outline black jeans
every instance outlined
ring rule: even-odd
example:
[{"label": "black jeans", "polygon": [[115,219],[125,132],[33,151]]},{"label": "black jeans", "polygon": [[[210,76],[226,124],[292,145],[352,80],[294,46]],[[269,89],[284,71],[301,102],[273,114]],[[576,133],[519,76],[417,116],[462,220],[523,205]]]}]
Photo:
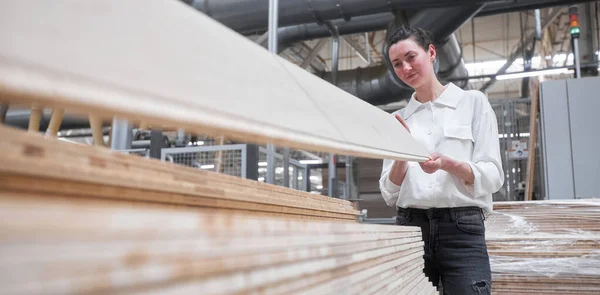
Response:
[{"label": "black jeans", "polygon": [[[443,289],[443,294],[456,295],[478,294],[491,294],[491,272],[485,237],[484,215],[481,209],[476,207],[459,207],[458,208],[408,209],[398,208],[397,225],[416,226],[421,227],[424,247],[425,274],[436,287]],[[443,285],[439,286],[440,279]]]}]

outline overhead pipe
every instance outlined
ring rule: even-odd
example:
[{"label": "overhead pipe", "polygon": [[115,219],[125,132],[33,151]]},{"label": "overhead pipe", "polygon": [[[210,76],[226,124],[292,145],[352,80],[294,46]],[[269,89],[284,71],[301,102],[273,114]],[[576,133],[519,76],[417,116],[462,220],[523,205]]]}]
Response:
[{"label": "overhead pipe", "polygon": [[[339,19],[349,20],[359,16],[410,9],[418,9],[448,7],[458,7],[495,1],[498,0],[456,0],[452,1],[440,0],[388,0],[384,1],[362,0],[346,0],[342,1],[326,0],[287,0],[280,3],[280,13],[279,26],[287,26],[310,23],[319,23]],[[181,0],[236,31],[245,34],[265,31],[268,27],[268,0],[230,0],[226,1],[196,0]]]},{"label": "overhead pipe", "polygon": [[[384,104],[392,100],[398,100],[397,98],[411,94],[410,88],[398,86],[395,75],[392,71],[389,71],[386,65],[380,65],[366,68],[359,68],[352,70],[339,71],[337,77],[337,86],[347,92],[372,104]],[[322,75],[323,80],[332,81],[332,72],[324,72]]]},{"label": "overhead pipe", "polygon": [[[330,30],[326,25],[314,23],[309,23],[300,25],[284,27],[279,28],[277,34],[280,46],[278,52],[281,52],[292,45],[297,42],[321,38],[325,38],[331,36]],[[347,35],[356,33],[369,32],[385,29],[389,23],[396,17],[391,13],[384,13],[379,14],[354,17],[351,21],[339,20],[328,22],[337,27],[339,35]],[[264,47],[268,46],[265,39],[260,44]]]},{"label": "overhead pipe", "polygon": [[[488,0],[456,0],[452,1],[440,0],[388,0],[384,1],[362,0],[285,0],[280,5],[280,14],[279,25],[283,27],[302,24],[315,23],[321,24],[326,21],[339,20],[339,19],[348,20],[361,16],[406,10],[448,7],[457,7],[488,4],[476,16],[481,16],[518,11],[588,2],[592,0],[512,0],[508,1]],[[244,34],[262,33],[268,30],[268,0],[230,0],[226,1],[204,0],[181,0],[184,2],[238,32]]]},{"label": "overhead pipe", "polygon": [[497,1],[488,3],[485,7],[481,12],[477,14],[477,17],[481,17],[486,16],[512,12],[538,9],[554,7],[567,6],[580,3],[596,2],[592,0],[512,0],[510,1]]},{"label": "overhead pipe", "polygon": [[[5,124],[10,126],[24,128],[28,128],[29,120],[31,114],[31,110],[27,109],[20,109],[12,108],[14,109],[9,109],[5,120]],[[90,127],[88,119],[84,116],[77,116],[70,114],[65,114],[62,121],[61,125],[61,129],[69,129],[88,128]],[[40,120],[40,128],[45,130],[49,126],[51,118],[51,113],[50,109],[43,109]],[[108,123],[104,126],[111,126]]]}]

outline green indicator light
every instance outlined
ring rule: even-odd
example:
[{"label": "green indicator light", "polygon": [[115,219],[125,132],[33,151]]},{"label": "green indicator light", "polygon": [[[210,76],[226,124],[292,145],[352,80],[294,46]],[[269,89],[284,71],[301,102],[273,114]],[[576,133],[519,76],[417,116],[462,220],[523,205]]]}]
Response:
[{"label": "green indicator light", "polygon": [[572,27],[570,30],[570,34],[573,35],[580,34],[580,28],[578,27]]}]

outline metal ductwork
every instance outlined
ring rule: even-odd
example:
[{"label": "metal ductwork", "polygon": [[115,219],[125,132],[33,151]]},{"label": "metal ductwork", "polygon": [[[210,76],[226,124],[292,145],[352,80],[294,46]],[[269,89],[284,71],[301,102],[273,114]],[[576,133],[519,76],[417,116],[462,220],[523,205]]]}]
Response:
[{"label": "metal ductwork", "polygon": [[[9,108],[6,116],[5,123],[7,125],[15,127],[26,128],[28,127],[31,114],[31,110],[27,109],[13,109]],[[69,129],[90,128],[89,119],[85,116],[77,116],[70,114],[65,114],[62,121],[61,125],[61,129]],[[46,130],[48,127],[52,113],[51,109],[43,109],[40,122],[40,130]]]},{"label": "metal ductwork", "polygon": [[[462,48],[453,32],[442,45],[438,45],[437,50],[439,64],[438,65],[438,70],[437,74],[439,78],[444,84],[457,78],[466,77],[468,76],[468,72],[465,67],[462,52]],[[470,88],[467,80],[453,82],[463,89]]]},{"label": "metal ductwork", "polygon": [[[381,13],[365,15],[354,17],[349,21],[343,19],[339,19],[331,21],[334,25],[338,27],[340,35],[344,35],[381,30],[386,29],[390,23],[394,21],[395,15],[390,11],[386,11]],[[327,28],[319,23],[312,22],[303,24],[281,27],[278,30],[278,38],[280,45],[280,52],[296,42],[320,38],[329,37],[329,32]],[[545,0],[530,0],[524,1],[520,1],[500,2],[501,3],[493,2],[485,5],[480,11],[475,14],[475,17],[484,16],[500,13],[504,13],[562,5],[566,5],[577,2],[593,2],[589,0],[580,0],[572,2],[563,0],[559,1]],[[449,35],[449,33],[444,32],[440,32],[439,35]],[[444,16],[437,21],[443,21],[447,20]],[[260,44],[266,47],[266,39]],[[456,27],[453,24],[446,28]],[[421,17],[428,17],[424,13]]]},{"label": "metal ductwork", "polygon": [[[337,27],[340,35],[344,35],[382,30],[387,28],[388,24],[394,20],[395,16],[391,13],[381,13],[379,14],[368,15],[355,17],[348,21],[342,19],[333,21],[331,21],[331,24]],[[330,32],[326,25],[320,25],[316,23],[310,23],[308,24],[304,24],[279,28],[278,31],[279,51],[282,51],[296,42],[321,38],[330,37]],[[266,40],[260,44],[266,48],[267,42]]]},{"label": "metal ductwork", "polygon": [[592,0],[517,0],[515,1],[499,1],[490,3],[476,16],[485,16],[504,13],[545,8],[560,6],[566,6],[589,2],[596,2]]},{"label": "metal ductwork", "polygon": [[[488,4],[476,16],[481,16],[523,10],[588,2],[592,0],[510,0],[506,1],[490,0],[456,0],[452,1],[436,0],[346,0],[342,1],[326,0],[286,0],[279,3],[279,25],[283,27],[311,23],[321,23],[328,21],[341,19],[348,20],[367,15],[393,12],[414,9],[422,9],[446,7],[459,7]],[[268,0],[181,0],[234,30],[243,34],[259,33],[266,32],[268,25]]]},{"label": "metal ductwork", "polygon": [[[345,91],[370,103],[375,105],[388,103],[392,100],[397,100],[405,95],[410,95],[411,89],[398,83],[394,72],[388,70],[388,67],[384,64],[381,65],[365,68],[359,68],[352,70],[339,71],[337,86]],[[325,80],[332,81],[332,76],[331,72],[324,72],[322,78]]]},{"label": "metal ductwork", "polygon": [[[324,0],[287,0],[279,2],[279,26],[286,26],[311,23],[321,23],[325,21],[340,19],[350,20],[351,18],[373,14],[411,9],[417,9],[479,5],[498,0],[456,0],[452,1],[438,0],[384,0],[377,1],[369,0],[346,0],[342,1]],[[268,0],[181,0],[234,30],[244,34],[267,31],[268,23]]]}]

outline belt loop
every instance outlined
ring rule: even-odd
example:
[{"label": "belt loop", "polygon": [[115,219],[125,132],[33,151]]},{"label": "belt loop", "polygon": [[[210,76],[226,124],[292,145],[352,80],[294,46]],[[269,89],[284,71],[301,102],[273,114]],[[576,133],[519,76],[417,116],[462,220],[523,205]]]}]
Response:
[{"label": "belt loop", "polygon": [[407,208],[406,213],[406,221],[409,222],[410,222],[411,218],[410,220],[411,216],[412,210],[413,209]]},{"label": "belt loop", "polygon": [[487,220],[486,219],[485,215],[485,211],[481,208],[478,209],[480,210],[482,217],[483,221]]},{"label": "belt loop", "polygon": [[449,211],[449,213],[451,221],[455,221],[456,219],[456,213],[454,208],[450,208]]}]

